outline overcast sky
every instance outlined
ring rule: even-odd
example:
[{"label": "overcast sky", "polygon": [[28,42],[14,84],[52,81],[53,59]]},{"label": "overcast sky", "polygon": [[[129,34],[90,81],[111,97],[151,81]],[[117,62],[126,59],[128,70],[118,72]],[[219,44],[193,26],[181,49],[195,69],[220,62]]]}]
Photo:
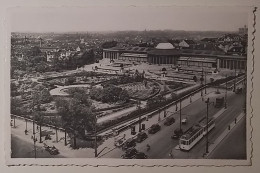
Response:
[{"label": "overcast sky", "polygon": [[69,7],[71,8],[30,8],[24,9],[20,8],[14,9],[11,13],[11,30],[14,32],[60,32],[83,31],[108,31],[131,30],[162,30],[167,29],[176,30],[199,31],[236,31],[240,27],[247,25],[248,11],[245,7],[230,7],[226,8],[220,7],[171,7],[101,7],[75,8]]}]

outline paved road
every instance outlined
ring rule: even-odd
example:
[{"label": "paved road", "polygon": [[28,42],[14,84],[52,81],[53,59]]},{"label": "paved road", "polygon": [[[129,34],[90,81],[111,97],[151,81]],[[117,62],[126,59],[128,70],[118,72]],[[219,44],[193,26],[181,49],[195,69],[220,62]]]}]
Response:
[{"label": "paved road", "polygon": [[[175,158],[201,158],[205,150],[205,138],[198,144],[189,152],[183,152],[179,150],[175,150],[174,147],[178,144],[178,140],[173,140],[170,138],[173,133],[174,129],[179,128],[179,117],[178,113],[173,115],[177,120],[172,126],[168,127],[162,125],[162,129],[157,133],[153,135],[149,135],[148,139],[147,139],[142,143],[136,146],[137,150],[144,152],[148,155],[148,157],[153,159],[162,158],[169,158],[169,154],[172,149]],[[227,128],[227,124],[234,120],[234,118],[241,112],[243,103],[243,96],[229,93],[230,96],[228,98],[229,104],[228,108],[225,113],[222,114],[216,121],[216,128],[210,133],[209,137],[209,141],[214,141],[214,139],[218,137],[225,128]],[[188,125],[183,126],[184,130],[189,128],[193,123],[189,122],[196,122],[200,119],[206,115],[206,107],[205,103],[198,99],[197,101],[184,108],[181,112],[188,117],[189,121]],[[102,157],[112,157],[119,158],[124,152],[120,149],[116,149]],[[212,116],[220,110],[211,106],[210,107],[209,112],[209,116]],[[152,149],[148,152],[146,152],[146,144],[150,145]]]},{"label": "paved road", "polygon": [[241,160],[241,159],[245,160],[247,158],[246,147],[246,117],[244,117],[232,130],[221,142],[212,152],[208,157],[208,158],[213,159],[236,159]]},{"label": "paved road", "polygon": [[[233,97],[229,98],[229,102],[232,102],[232,104],[229,104],[228,108],[221,116],[216,119],[216,125],[214,129],[209,133],[209,145],[213,143],[216,139],[217,137],[221,135],[224,130],[228,128],[228,126],[243,110],[242,111],[244,101],[243,100],[244,97],[241,95],[235,95],[234,93]],[[202,157],[206,150],[206,138],[203,138],[197,145],[188,152],[186,152],[186,153],[179,150],[173,154],[176,154],[176,157],[185,158],[204,158]]]}]

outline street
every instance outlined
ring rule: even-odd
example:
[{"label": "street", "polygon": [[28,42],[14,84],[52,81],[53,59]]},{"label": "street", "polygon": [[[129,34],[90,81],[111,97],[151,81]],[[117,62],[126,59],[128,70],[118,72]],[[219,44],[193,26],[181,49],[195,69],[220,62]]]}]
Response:
[{"label": "street", "polygon": [[[176,128],[179,128],[179,122],[178,113],[173,115],[176,118],[176,122],[172,126],[168,127],[161,125],[162,129],[154,135],[149,135],[148,139],[147,139],[140,144],[137,144],[136,149],[147,154],[150,159],[163,158],[169,158],[169,154],[172,150],[174,158],[201,158],[205,152],[205,137],[192,149],[188,152],[185,152],[178,150],[173,149],[178,145],[178,140],[172,140],[171,136]],[[209,134],[209,143],[218,137],[228,126],[228,124],[232,122],[235,118],[242,110],[244,101],[242,100],[244,99],[243,95],[237,95],[231,92],[228,98],[228,107],[226,111],[222,115],[217,118],[216,123],[216,127]],[[188,125],[183,126],[184,131],[185,130],[192,126],[196,122],[206,115],[206,104],[199,100],[186,107],[182,111],[184,115],[188,116],[189,121]],[[124,153],[121,149],[117,148],[111,152],[101,157],[114,157],[119,158]],[[217,113],[221,109],[214,108],[212,105],[209,110],[209,117],[210,117]],[[147,143],[151,146],[151,150],[147,152],[146,148]],[[201,105],[204,104],[205,106]]]}]

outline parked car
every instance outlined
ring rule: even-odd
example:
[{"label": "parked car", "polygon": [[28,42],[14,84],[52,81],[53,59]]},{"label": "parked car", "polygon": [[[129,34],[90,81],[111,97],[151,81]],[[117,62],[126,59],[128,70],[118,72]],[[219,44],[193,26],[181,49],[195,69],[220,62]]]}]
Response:
[{"label": "parked car", "polygon": [[145,140],[148,136],[145,132],[141,132],[137,135],[136,142],[138,142],[139,143]]},{"label": "parked car", "polygon": [[162,127],[158,124],[153,124],[149,130],[148,131],[149,134],[154,134],[160,130],[161,128]]},{"label": "parked car", "polygon": [[167,117],[164,123],[164,125],[169,126],[174,123],[175,123],[175,119],[172,117]]},{"label": "parked car", "polygon": [[146,154],[142,152],[137,152],[133,157],[133,159],[147,159],[148,158]]},{"label": "parked car", "polygon": [[121,157],[124,159],[131,159],[135,157],[135,155],[139,152],[134,148],[130,148],[126,150],[125,155],[124,153]]},{"label": "parked car", "polygon": [[237,88],[235,92],[237,94],[243,93],[242,92],[242,88]]},{"label": "parked car", "polygon": [[136,145],[136,143],[135,139],[131,139],[133,138],[126,140],[126,141],[123,145],[122,149],[126,150],[127,149],[133,147],[137,146]]},{"label": "parked car", "polygon": [[59,154],[59,150],[54,146],[51,147],[47,145],[44,143],[44,147],[47,152],[48,152],[52,155],[58,155]]},{"label": "parked car", "polygon": [[119,139],[114,142],[114,144],[116,147],[120,147],[125,144],[124,143],[126,140],[123,138]]}]

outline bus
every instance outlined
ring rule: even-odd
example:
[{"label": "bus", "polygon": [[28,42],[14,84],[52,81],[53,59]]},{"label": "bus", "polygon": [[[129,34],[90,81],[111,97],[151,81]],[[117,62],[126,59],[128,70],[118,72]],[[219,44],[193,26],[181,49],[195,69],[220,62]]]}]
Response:
[{"label": "bus", "polygon": [[[184,133],[181,137],[179,141],[179,146],[181,150],[185,150],[188,151],[204,137],[207,133],[207,121],[206,117],[204,117],[198,123],[194,125],[185,132]],[[213,117],[208,119],[208,132],[210,132],[215,126],[215,120]]]}]

